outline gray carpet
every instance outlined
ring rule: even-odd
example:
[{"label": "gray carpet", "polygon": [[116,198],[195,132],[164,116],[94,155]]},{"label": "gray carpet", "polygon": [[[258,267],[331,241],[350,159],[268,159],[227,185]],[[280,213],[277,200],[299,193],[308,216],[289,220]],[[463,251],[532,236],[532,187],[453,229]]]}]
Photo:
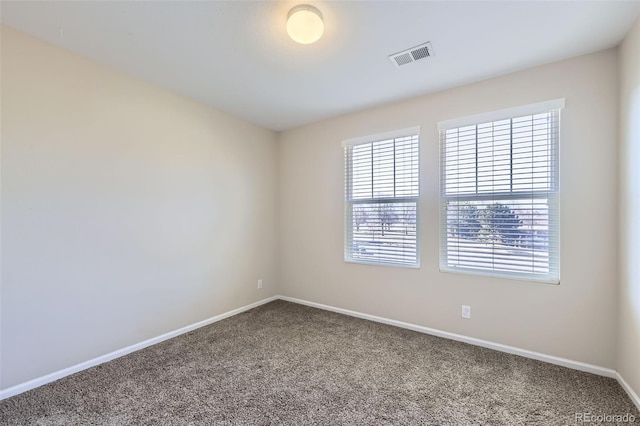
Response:
[{"label": "gray carpet", "polygon": [[403,425],[422,424],[445,425],[491,424],[495,425],[576,424],[575,413],[586,412],[601,415],[632,414],[640,423],[640,414],[615,380],[440,338],[282,301],[271,303],[0,402],[0,423],[4,425],[125,425],[177,425],[356,424],[371,425],[386,424]]}]

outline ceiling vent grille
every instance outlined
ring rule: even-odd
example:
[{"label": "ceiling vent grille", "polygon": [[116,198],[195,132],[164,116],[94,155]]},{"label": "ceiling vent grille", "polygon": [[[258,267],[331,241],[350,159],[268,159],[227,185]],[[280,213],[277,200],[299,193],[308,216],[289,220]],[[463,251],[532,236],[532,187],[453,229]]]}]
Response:
[{"label": "ceiling vent grille", "polygon": [[397,67],[404,65],[433,56],[433,52],[432,47],[430,42],[428,42],[409,49],[390,55],[389,56],[390,61]]}]

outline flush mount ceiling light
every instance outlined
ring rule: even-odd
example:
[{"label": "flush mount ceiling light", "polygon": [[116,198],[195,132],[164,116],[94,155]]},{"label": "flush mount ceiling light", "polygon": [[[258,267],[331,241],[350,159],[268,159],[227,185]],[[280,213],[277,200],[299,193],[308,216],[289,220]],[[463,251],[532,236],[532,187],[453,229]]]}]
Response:
[{"label": "flush mount ceiling light", "polygon": [[324,26],[321,12],[316,8],[310,5],[297,5],[289,11],[287,23],[287,31],[290,37],[295,41],[302,44],[311,44],[318,40],[322,35],[324,31]]}]

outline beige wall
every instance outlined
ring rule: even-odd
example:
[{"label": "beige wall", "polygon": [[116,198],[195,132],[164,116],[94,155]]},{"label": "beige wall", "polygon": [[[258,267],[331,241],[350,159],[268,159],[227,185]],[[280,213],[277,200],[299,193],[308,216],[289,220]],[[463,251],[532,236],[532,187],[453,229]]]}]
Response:
[{"label": "beige wall", "polygon": [[[15,385],[276,294],[276,215],[274,199],[276,192],[276,138],[275,134],[7,28],[1,28],[2,98],[2,194],[1,389]],[[265,288],[257,291],[256,282],[263,277]]]},{"label": "beige wall", "polygon": [[619,53],[620,87],[620,198],[620,278],[618,328],[618,348],[617,367],[619,372],[636,393],[640,396],[640,224],[638,220],[640,216],[640,21],[638,21],[621,45]]},{"label": "beige wall", "polygon": [[[613,49],[349,115],[285,132],[279,138],[280,241],[280,277],[284,295],[416,324],[609,368],[616,367],[617,197],[617,51]],[[563,97],[567,99],[561,126],[561,285],[553,285],[438,272],[439,215],[438,121]],[[421,190],[419,222],[421,269],[408,269],[352,264],[343,262],[343,213],[344,173],[342,140],[410,127],[421,125]],[[472,320],[463,320],[460,316],[461,304],[472,305]]]}]

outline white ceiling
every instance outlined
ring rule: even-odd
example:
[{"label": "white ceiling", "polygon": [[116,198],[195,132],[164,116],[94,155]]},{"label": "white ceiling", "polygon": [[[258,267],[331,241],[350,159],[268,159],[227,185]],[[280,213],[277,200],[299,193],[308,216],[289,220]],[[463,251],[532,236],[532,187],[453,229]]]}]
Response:
[{"label": "white ceiling", "polygon": [[[102,1],[1,2],[0,9],[2,23],[159,85],[173,90],[273,130],[282,130],[365,108],[480,80],[522,69],[616,46],[640,15],[640,1],[332,1],[306,0],[323,12],[326,34],[314,45],[300,45],[290,40],[285,31],[286,14],[290,8],[306,1],[235,1],[198,2],[174,1]],[[427,41],[432,42],[435,57],[398,68],[388,60],[388,55]]]}]

